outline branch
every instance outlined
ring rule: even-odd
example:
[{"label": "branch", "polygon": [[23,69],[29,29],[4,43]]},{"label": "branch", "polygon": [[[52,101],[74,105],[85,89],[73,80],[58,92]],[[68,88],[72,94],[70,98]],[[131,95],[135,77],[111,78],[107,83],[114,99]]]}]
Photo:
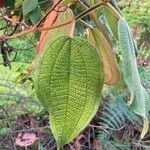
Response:
[{"label": "branch", "polygon": [[53,8],[52,6],[52,10],[51,8],[50,11],[43,17],[41,21],[31,28],[27,30],[21,32],[12,36],[0,36],[0,40],[5,40],[18,38],[27,34],[34,32],[38,32],[46,30],[50,30],[64,26],[71,23],[71,22],[75,20],[76,21],[78,21],[85,16],[99,7],[105,4],[105,2],[102,2],[98,3],[87,9],[75,17],[70,20],[71,21],[66,21],[66,22],[55,26],[49,27],[44,27],[46,28],[40,27],[39,26],[40,24],[45,17],[53,10],[54,10],[54,9],[58,4],[58,2],[56,6],[55,4]]},{"label": "branch", "polygon": [[[102,33],[105,37],[109,43],[112,48],[112,42],[111,42],[109,37],[107,33],[105,28],[103,26],[95,12],[90,12],[92,13],[89,13],[90,18],[94,21],[96,26]],[[83,2],[79,0],[79,2],[83,7],[87,9],[91,7],[85,2],[83,4]],[[102,5],[106,5],[104,4],[109,2],[105,0],[106,1],[103,0],[102,3],[103,1]],[[98,9],[100,7],[99,5]]]},{"label": "branch", "polygon": [[102,2],[99,2],[101,3],[98,3],[87,9],[81,13],[77,16],[75,18],[76,21],[82,18],[91,12],[95,10],[106,3]]},{"label": "branch", "polygon": [[[23,22],[17,21],[17,24],[23,25],[24,27],[29,29],[29,26]],[[6,16],[3,16],[4,19],[8,21],[12,22],[12,19]]]},{"label": "branch", "polygon": [[46,30],[50,30],[64,26],[71,23],[73,20],[74,22],[74,18],[72,19],[71,20],[66,22],[62,24],[51,27],[45,27],[47,28],[40,27],[38,28],[35,26],[27,30],[21,32],[12,36],[0,36],[0,40],[5,40],[18,38],[30,33],[43,31]]},{"label": "branch", "polygon": [[118,11],[109,3],[104,3],[104,5],[112,10],[118,19],[122,18],[122,17]]},{"label": "branch", "polygon": [[55,10],[56,7],[60,4],[62,0],[57,0],[56,4],[55,1],[55,0],[54,1],[54,5],[52,7],[42,18],[36,25],[36,27],[39,27],[43,21],[48,15],[50,13],[54,10]]}]

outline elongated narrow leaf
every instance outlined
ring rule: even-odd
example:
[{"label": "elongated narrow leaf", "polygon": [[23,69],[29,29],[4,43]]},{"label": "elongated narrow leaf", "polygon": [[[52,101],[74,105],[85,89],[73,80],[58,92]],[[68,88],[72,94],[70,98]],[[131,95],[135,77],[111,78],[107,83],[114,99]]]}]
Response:
[{"label": "elongated narrow leaf", "polygon": [[106,6],[103,6],[101,7],[96,11],[98,15],[101,14],[103,14],[104,15],[111,30],[115,38],[118,39],[118,19],[116,15],[114,13],[110,8]]},{"label": "elongated narrow leaf", "polygon": [[119,81],[120,77],[120,74],[118,69],[116,57],[113,51],[108,42],[102,34],[98,29],[90,29],[88,30],[89,34],[89,41],[93,43],[98,50],[100,56],[103,62],[104,66],[105,79],[104,82],[106,84],[115,84]]},{"label": "elongated narrow leaf", "polygon": [[143,121],[143,128],[141,134],[141,136],[140,136],[142,140],[144,137],[147,133],[149,129],[149,122],[148,118],[144,118]]},{"label": "elongated narrow leaf", "polygon": [[[40,40],[37,46],[37,53],[40,53],[42,51],[43,45],[45,42],[47,38],[52,41],[53,40],[57,39],[59,37],[64,36],[62,35],[72,36],[74,30],[75,22],[76,21],[73,21],[65,25],[58,28],[57,28],[51,30],[43,31],[41,34]],[[69,8],[66,9],[66,10],[59,13],[55,11],[52,11],[47,17],[43,27],[50,27],[62,24],[67,22],[67,20],[69,21],[73,20],[74,16],[72,10]],[[56,10],[59,11],[59,6],[58,7],[57,5]]]},{"label": "elongated narrow leaf", "polygon": [[[150,109],[150,98],[145,88],[142,86],[138,70],[137,65],[135,53],[135,47],[132,35],[127,23],[125,19],[121,18],[119,21],[118,27],[119,31],[119,44],[122,55],[122,65],[124,78],[127,85],[131,94],[130,107],[135,113],[145,118],[147,118],[148,112]],[[142,138],[146,132],[144,130],[147,129],[146,124],[142,134]]]},{"label": "elongated narrow leaf", "polygon": [[70,38],[65,36],[58,39],[52,43],[48,43],[44,46],[44,50],[42,53],[37,71],[36,88],[37,97],[45,107],[50,113],[50,122],[51,128],[58,145],[58,147],[62,147],[64,144],[68,143],[76,137],[88,124],[97,112],[99,106],[100,100],[100,94],[103,83],[103,68],[99,57],[97,51],[94,46],[87,41],[81,38]]}]

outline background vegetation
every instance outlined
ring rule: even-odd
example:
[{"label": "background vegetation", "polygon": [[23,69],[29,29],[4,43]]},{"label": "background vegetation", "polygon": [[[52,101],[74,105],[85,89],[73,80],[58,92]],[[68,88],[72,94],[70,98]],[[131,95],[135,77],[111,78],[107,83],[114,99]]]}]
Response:
[{"label": "background vegetation", "polygon": [[[7,41],[4,46],[8,48],[7,59],[2,50],[0,56],[0,150],[20,150],[26,148],[17,145],[15,140],[26,133],[30,133],[31,140],[29,142],[29,146],[25,149],[38,150],[53,150],[57,148],[48,126],[48,114],[36,98],[34,88],[34,83],[32,78],[28,78],[27,80],[22,80],[22,78],[27,72],[29,67],[35,56],[35,48],[40,34],[34,33],[21,38]],[[127,107],[124,100],[128,96],[127,91],[122,88],[124,85],[122,81],[119,86],[111,87],[104,87],[102,95],[104,102],[96,116],[89,126],[85,130],[85,131],[72,142],[63,148],[67,150],[76,149],[81,149],[90,150],[94,149],[99,150],[100,148],[106,150],[150,150],[150,134],[147,135],[142,142],[139,138],[142,126],[142,119],[132,113]],[[119,0],[119,4],[134,34],[139,50],[137,58],[139,67],[139,71],[144,85],[150,94],[150,16],[150,2],[146,0],[142,1],[136,0]],[[0,35],[6,34],[9,36],[15,27],[0,16]],[[46,10],[48,0],[43,1],[39,0],[42,11]],[[78,25],[78,31],[76,31],[78,35],[82,34],[83,28],[82,26]],[[19,5],[22,1],[17,1],[18,9],[19,9]],[[3,29],[6,25],[8,26],[7,31]],[[35,138],[37,138],[36,142],[32,144]],[[17,9],[12,13],[17,13]],[[18,32],[21,29],[17,28]]]}]

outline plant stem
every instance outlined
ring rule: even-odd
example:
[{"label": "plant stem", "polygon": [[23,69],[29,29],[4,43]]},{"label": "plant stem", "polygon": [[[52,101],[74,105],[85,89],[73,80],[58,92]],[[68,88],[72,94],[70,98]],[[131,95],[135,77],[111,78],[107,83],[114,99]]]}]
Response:
[{"label": "plant stem", "polygon": [[109,3],[104,3],[105,6],[111,9],[114,14],[118,19],[122,18],[122,17],[118,11]]},{"label": "plant stem", "polygon": [[78,21],[80,22],[87,28],[91,28],[91,26],[86,22],[81,19]]},{"label": "plant stem", "polygon": [[[21,32],[12,36],[0,36],[0,40],[13,39],[23,36],[30,33],[40,31],[49,30],[61,27],[70,23],[75,20],[76,21],[78,21],[85,16],[98,8],[103,5],[105,5],[109,2],[102,2],[98,3],[89,8],[88,8],[84,11],[69,21],[66,21],[65,23],[55,26],[43,28],[44,27],[39,27],[39,26],[46,16],[56,7],[59,3],[58,3],[51,8],[53,9],[50,9],[48,13],[42,18],[40,22],[31,28],[27,30]],[[94,16],[92,16],[94,21],[95,21],[96,26],[98,27],[105,36],[105,38],[107,34],[104,32],[106,32],[104,28],[102,27],[101,26],[99,21],[97,17],[96,19],[97,15],[95,18],[95,14]],[[108,36],[106,39],[108,40]],[[113,8],[112,6],[111,10]]]},{"label": "plant stem", "polygon": [[101,6],[105,4],[103,2],[99,2],[101,3],[98,3],[87,9],[75,17],[76,22],[77,21],[85,16],[91,12],[95,10]]},{"label": "plant stem", "polygon": [[[94,21],[97,28],[98,29],[100,30],[105,37],[109,43],[109,44],[112,48],[112,42],[111,42],[109,37],[107,33],[105,28],[103,26],[99,20],[99,19],[96,14],[95,12],[92,12],[89,14],[92,20]],[[95,6],[97,6],[97,4],[93,6],[89,8],[87,4],[86,5],[81,1],[79,0],[79,2],[85,9],[86,7],[86,11],[92,8],[93,7],[96,9]],[[101,2],[102,5],[99,6],[98,4],[99,8],[101,6],[105,4],[107,2]],[[101,3],[97,3],[99,4]]]},{"label": "plant stem", "polygon": [[54,5],[52,7],[42,18],[42,19],[34,26],[39,27],[43,21],[49,14],[51,12],[54,10],[55,10],[56,7],[60,4],[62,0],[57,0],[55,3],[55,0],[54,1]]}]

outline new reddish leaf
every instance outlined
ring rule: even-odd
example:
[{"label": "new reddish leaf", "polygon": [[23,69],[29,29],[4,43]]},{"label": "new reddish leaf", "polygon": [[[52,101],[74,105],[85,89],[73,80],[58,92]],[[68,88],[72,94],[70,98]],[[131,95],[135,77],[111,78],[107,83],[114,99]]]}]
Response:
[{"label": "new reddish leaf", "polygon": [[[47,17],[43,26],[44,28],[49,27],[57,26],[61,24],[66,23],[67,19],[69,21],[73,20],[74,16],[72,10],[69,8],[65,9],[64,7],[60,7],[60,5],[58,5],[54,8],[56,9],[50,13]],[[36,48],[37,53],[40,53],[42,50],[43,46],[47,40],[46,40],[48,36],[49,41],[50,40],[54,40],[57,36],[58,39],[58,36],[64,36],[62,35],[71,36],[73,33],[74,29],[75,21],[71,21],[73,22],[66,24],[68,25],[61,26],[61,27],[50,30],[42,31],[41,36]],[[54,5],[56,5],[58,2],[59,1],[54,1]]]}]

